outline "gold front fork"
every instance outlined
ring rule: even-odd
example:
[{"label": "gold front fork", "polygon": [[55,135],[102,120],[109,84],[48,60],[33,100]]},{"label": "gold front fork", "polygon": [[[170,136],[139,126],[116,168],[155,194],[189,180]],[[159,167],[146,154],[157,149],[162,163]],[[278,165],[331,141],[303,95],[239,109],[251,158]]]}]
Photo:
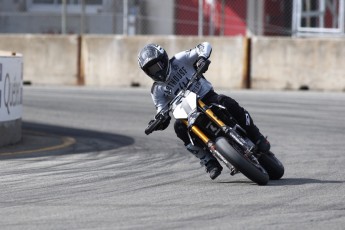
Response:
[{"label": "gold front fork", "polygon": [[[210,139],[197,127],[193,125],[191,127],[191,131],[196,135],[207,145],[209,143]],[[182,120],[187,127],[188,127],[188,121],[186,120]]]},{"label": "gold front fork", "polygon": [[[214,157],[223,162],[224,162],[229,169],[233,168],[233,167],[217,150],[215,146],[215,143],[211,140],[197,127],[193,125],[191,125],[190,130],[205,143],[205,144]],[[198,100],[198,103],[200,107],[204,110],[206,115],[221,128],[226,131],[226,125],[213,113],[211,109],[207,108],[205,104],[200,100]],[[188,127],[189,125],[187,120],[182,120],[184,124]]]},{"label": "gold front fork", "polygon": [[[220,127],[223,128],[227,126],[213,113],[211,109],[207,109],[205,104],[200,100],[198,100],[198,102],[199,106],[205,110],[205,114],[214,122]],[[197,135],[207,146],[210,141],[210,139],[197,127],[193,125],[190,128],[192,132],[196,135]],[[188,121],[186,120],[182,120],[187,127],[188,127]]]},{"label": "gold front fork", "polygon": [[201,108],[205,110],[205,114],[214,122],[221,128],[224,129],[226,126],[223,121],[222,121],[215,115],[211,109],[205,107],[207,106],[200,100],[198,100],[198,103]]},{"label": "gold front fork", "polygon": [[[226,164],[228,168],[231,168],[232,166],[216,149],[214,142],[207,137],[199,128],[193,125],[190,128],[193,133],[203,141],[208,148],[209,150],[212,154],[215,157]],[[186,120],[182,120],[184,124],[188,127],[188,121]],[[210,115],[214,115],[212,112],[212,114]],[[215,118],[216,120],[216,117],[214,116]],[[219,121],[221,122],[220,119]],[[213,111],[209,111],[211,112]]]}]

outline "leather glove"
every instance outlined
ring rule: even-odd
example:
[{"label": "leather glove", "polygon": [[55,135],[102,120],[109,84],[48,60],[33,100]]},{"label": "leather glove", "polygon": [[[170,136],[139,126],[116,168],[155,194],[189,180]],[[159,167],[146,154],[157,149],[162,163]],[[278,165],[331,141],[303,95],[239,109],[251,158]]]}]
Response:
[{"label": "leather glove", "polygon": [[205,73],[208,69],[209,64],[211,63],[206,61],[207,59],[203,57],[199,57],[197,63],[196,61],[196,65],[197,69],[198,69],[203,66],[206,65],[204,71],[201,73]]},{"label": "leather glove", "polygon": [[172,117],[168,116],[163,120],[162,120],[161,124],[158,126],[156,130],[164,130],[169,126],[171,118]]},{"label": "leather glove", "polygon": [[[166,116],[155,129],[156,130],[164,130],[169,126],[171,118],[170,116]],[[149,122],[149,126],[150,125],[156,120],[152,120]]]}]

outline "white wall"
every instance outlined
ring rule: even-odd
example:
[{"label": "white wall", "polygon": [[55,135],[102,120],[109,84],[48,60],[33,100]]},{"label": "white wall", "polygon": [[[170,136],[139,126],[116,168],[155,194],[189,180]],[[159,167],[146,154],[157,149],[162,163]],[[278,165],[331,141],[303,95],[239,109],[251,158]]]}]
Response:
[{"label": "white wall", "polygon": [[18,142],[21,138],[21,130],[22,108],[22,99],[23,93],[22,88],[23,66],[23,59],[21,54],[13,54],[10,52],[6,52],[0,51],[0,146],[11,144]]}]

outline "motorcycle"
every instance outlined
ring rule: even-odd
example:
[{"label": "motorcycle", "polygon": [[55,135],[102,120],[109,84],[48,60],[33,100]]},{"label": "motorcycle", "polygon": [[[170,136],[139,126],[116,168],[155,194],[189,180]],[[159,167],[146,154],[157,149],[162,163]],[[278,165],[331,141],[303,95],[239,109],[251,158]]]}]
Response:
[{"label": "motorcycle", "polygon": [[215,104],[207,105],[193,92],[189,89],[193,83],[199,80],[202,74],[210,63],[209,59],[207,62],[198,68],[191,78],[188,83],[160,112],[156,114],[155,119],[148,126],[145,130],[146,135],[152,133],[168,117],[171,112],[175,119],[180,119],[187,126],[189,137],[192,143],[197,142],[210,151],[214,157],[225,164],[230,170],[231,175],[241,173],[249,179],[259,185],[266,185],[269,180],[278,180],[284,175],[284,166],[271,151],[264,153],[260,152],[257,147],[247,135],[246,131],[241,127],[226,109],[223,105]]}]

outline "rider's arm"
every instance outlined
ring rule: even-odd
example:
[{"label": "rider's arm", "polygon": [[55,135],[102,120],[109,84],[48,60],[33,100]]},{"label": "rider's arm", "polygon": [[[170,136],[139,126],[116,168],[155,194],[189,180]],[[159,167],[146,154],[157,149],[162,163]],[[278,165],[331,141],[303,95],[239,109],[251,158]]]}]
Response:
[{"label": "rider's arm", "polygon": [[169,101],[165,95],[164,96],[164,92],[161,87],[158,82],[157,84],[156,82],[152,85],[151,92],[151,96],[157,112],[158,113],[164,108],[166,107],[169,102]]},{"label": "rider's arm", "polygon": [[179,61],[187,63],[190,65],[195,65],[199,59],[208,59],[210,56],[212,51],[212,47],[210,43],[206,42],[204,42],[199,44],[194,48],[186,51],[184,51],[179,53],[175,55],[176,59],[181,60]]},{"label": "rider's arm", "polygon": [[195,50],[198,55],[198,58],[202,57],[203,58],[208,59],[210,56],[212,51],[212,47],[210,43],[206,42],[204,42],[196,46]]},{"label": "rider's arm", "polygon": [[[157,111],[157,114],[168,106],[169,101],[164,94],[164,93],[158,83],[154,83],[151,89],[151,96]],[[170,114],[165,114],[161,121],[161,125],[157,126],[155,130],[163,130],[167,128],[169,126],[171,118],[169,115]],[[149,124],[152,124],[150,123],[155,121],[153,120],[151,120]]]}]

